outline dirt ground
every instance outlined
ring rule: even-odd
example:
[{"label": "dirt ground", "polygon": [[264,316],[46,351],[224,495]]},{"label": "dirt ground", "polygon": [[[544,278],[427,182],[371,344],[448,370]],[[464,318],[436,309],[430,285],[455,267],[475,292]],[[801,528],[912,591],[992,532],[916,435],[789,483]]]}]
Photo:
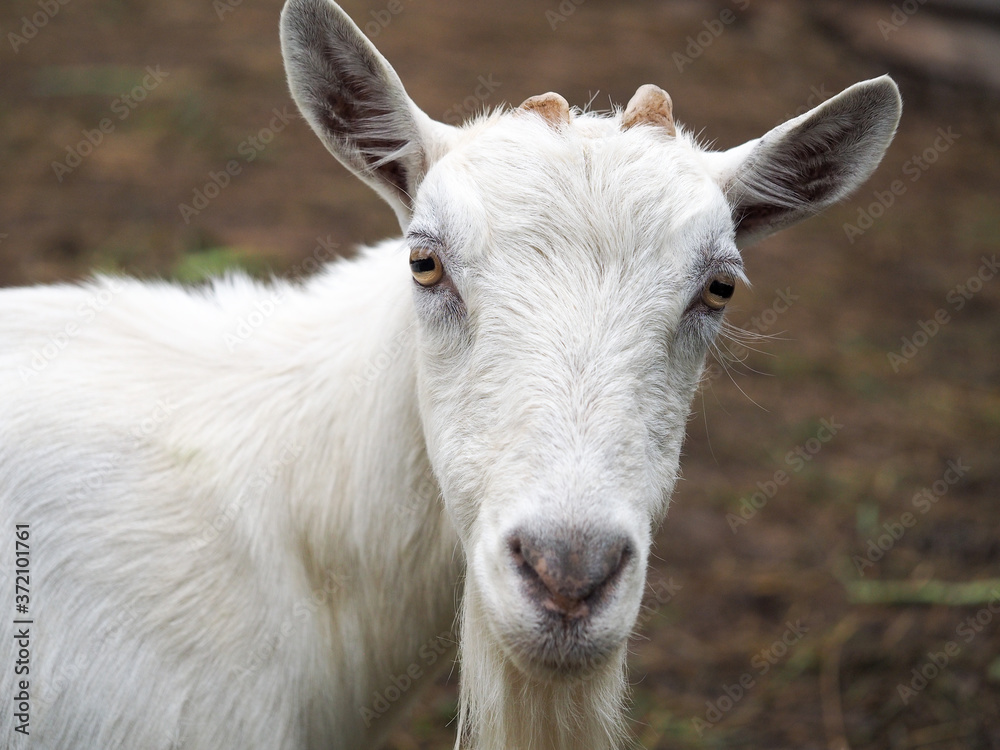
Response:
[{"label": "dirt ground", "polygon": [[[902,85],[905,109],[899,133],[880,169],[856,197],[744,254],[754,289],[739,289],[728,320],[767,337],[725,368],[716,363],[696,403],[682,464],[684,477],[656,543],[646,610],[631,648],[632,728],[643,748],[1000,748],[1000,281],[994,268],[1000,236],[1000,98],[986,83],[919,64],[925,42],[910,36],[938,18],[933,4],[903,3],[913,14],[886,3],[675,2],[590,0],[484,3],[449,0],[351,0],[343,3],[396,67],[417,104],[444,121],[549,90],[598,109],[627,101],[638,85],[654,81],[672,93],[676,117],[722,147],[736,146],[860,79],[891,72]],[[62,0],[53,14],[26,0],[2,5],[0,18],[0,284],[13,285],[77,279],[98,268],[191,281],[234,264],[256,272],[299,273],[332,242],[343,251],[397,232],[390,210],[330,158],[293,109],[284,84],[276,27],[281,0]],[[456,691],[453,677],[427,693],[390,741],[392,750],[451,748]],[[182,212],[212,180],[233,159],[240,170],[203,208]],[[892,43],[917,45],[916,57],[899,58]],[[987,29],[989,17],[963,21]]]}]

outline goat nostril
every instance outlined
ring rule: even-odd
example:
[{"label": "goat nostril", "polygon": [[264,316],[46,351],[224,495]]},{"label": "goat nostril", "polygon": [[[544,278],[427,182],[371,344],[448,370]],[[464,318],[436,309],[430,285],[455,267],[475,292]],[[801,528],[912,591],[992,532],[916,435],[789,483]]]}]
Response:
[{"label": "goat nostril", "polygon": [[617,552],[614,562],[610,567],[608,576],[606,581],[609,581],[616,576],[621,570],[627,566],[633,555],[631,544],[625,540]]},{"label": "goat nostril", "polygon": [[525,565],[526,561],[523,553],[520,539],[515,537],[508,541],[508,547],[515,565],[519,568]]}]

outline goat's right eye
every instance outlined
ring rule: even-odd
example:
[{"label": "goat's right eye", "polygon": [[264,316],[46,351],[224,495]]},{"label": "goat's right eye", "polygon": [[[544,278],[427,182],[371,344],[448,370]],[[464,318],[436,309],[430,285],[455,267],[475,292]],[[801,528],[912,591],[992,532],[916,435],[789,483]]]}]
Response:
[{"label": "goat's right eye", "polygon": [[416,282],[422,286],[427,287],[437,284],[444,277],[444,270],[440,258],[434,251],[424,248],[411,249],[409,260],[411,271]]}]

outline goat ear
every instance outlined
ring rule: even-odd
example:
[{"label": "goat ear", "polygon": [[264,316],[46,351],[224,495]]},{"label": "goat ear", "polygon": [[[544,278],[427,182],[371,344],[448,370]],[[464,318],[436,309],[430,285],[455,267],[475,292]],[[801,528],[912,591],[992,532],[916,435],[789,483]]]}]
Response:
[{"label": "goat ear", "polygon": [[439,153],[451,127],[430,120],[408,97],[395,71],[339,6],[329,0],[288,0],[281,15],[281,46],[291,94],[303,115],[328,149],[339,161],[368,183],[391,205],[404,229],[409,222],[414,195],[429,166],[430,155]]},{"label": "goat ear", "polygon": [[726,152],[709,154],[709,164],[731,207],[738,246],[744,247],[816,213],[849,194],[870,176],[881,160],[896,130],[900,116],[902,104],[897,85],[887,75],[850,87],[812,110],[773,129],[762,137]]}]

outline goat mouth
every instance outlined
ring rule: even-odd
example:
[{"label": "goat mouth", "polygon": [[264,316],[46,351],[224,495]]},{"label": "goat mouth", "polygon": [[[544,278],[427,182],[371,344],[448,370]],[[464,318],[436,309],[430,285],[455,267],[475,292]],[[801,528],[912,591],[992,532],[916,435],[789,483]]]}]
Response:
[{"label": "goat mouth", "polygon": [[587,624],[577,621],[549,622],[532,632],[532,642],[521,642],[511,655],[516,665],[524,672],[538,679],[549,681],[569,678],[578,680],[581,675],[601,671],[614,660],[617,649],[614,645],[595,641],[588,632]]},{"label": "goat mouth", "polygon": [[605,632],[603,628],[596,629],[590,618],[568,618],[562,615],[543,611],[524,629],[506,630],[496,634],[505,654],[521,672],[537,680],[556,681],[563,679],[579,679],[581,675],[599,672],[608,664],[614,661],[627,639],[627,635],[619,639],[613,634]]}]

